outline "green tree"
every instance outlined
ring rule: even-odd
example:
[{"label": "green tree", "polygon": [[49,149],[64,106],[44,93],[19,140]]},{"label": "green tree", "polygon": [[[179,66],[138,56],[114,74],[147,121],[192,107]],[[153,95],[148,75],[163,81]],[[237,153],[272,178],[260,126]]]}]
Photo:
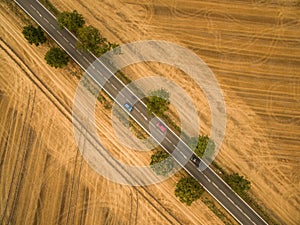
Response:
[{"label": "green tree", "polygon": [[59,48],[52,48],[46,53],[45,58],[46,62],[51,66],[57,68],[62,68],[62,67],[67,65],[69,60],[69,57],[65,51]]},{"label": "green tree", "polygon": [[79,28],[78,31],[78,36],[79,42],[77,43],[77,47],[84,50],[88,50],[94,53],[97,53],[99,50],[101,44],[105,43],[106,39],[101,36],[100,33],[95,27],[91,26],[86,26],[88,27]]},{"label": "green tree", "polygon": [[200,185],[198,181],[197,181],[193,178],[189,176],[181,179],[179,181],[176,186],[175,191],[175,196],[179,198],[182,203],[186,203],[188,206],[192,204],[192,202],[200,198],[200,197],[204,191],[203,187]]},{"label": "green tree", "polygon": [[152,155],[151,158],[150,166],[157,175],[160,175],[164,176],[168,174],[174,167],[174,162],[173,158],[170,157],[168,153],[162,150],[159,150]]},{"label": "green tree", "polygon": [[210,157],[214,154],[215,146],[214,142],[206,135],[201,135],[203,136],[195,137],[191,138],[190,142],[189,144],[192,149],[195,149],[195,154],[201,158],[202,158],[205,151],[205,150],[207,151],[206,156]]},{"label": "green tree", "polygon": [[72,32],[76,34],[79,28],[82,28],[85,23],[85,21],[82,15],[80,14],[75,10],[73,12],[69,12],[65,11],[59,14],[58,19],[57,17],[58,24],[60,29],[63,29],[65,27],[71,31]]},{"label": "green tree", "polygon": [[154,113],[158,116],[162,116],[167,109],[168,111],[168,107],[170,103],[169,99],[170,95],[169,94],[164,88],[154,91],[151,92],[147,102],[146,102],[148,113]]},{"label": "green tree", "polygon": [[115,54],[120,54],[120,48],[118,48],[119,46],[119,44],[113,43],[107,41],[106,38],[102,38],[102,41],[98,47],[95,51],[96,52],[94,52],[96,56],[100,56],[108,51],[109,51],[113,49]]},{"label": "green tree", "polygon": [[22,32],[24,36],[28,41],[31,44],[36,44],[34,45],[39,46],[39,44],[42,44],[46,42],[46,37],[43,31],[39,25],[36,29],[34,26],[30,25],[24,27]]},{"label": "green tree", "polygon": [[249,181],[242,176],[237,173],[232,173],[234,174],[227,175],[225,179],[226,183],[238,194],[242,196],[250,189],[251,185],[250,181]]}]

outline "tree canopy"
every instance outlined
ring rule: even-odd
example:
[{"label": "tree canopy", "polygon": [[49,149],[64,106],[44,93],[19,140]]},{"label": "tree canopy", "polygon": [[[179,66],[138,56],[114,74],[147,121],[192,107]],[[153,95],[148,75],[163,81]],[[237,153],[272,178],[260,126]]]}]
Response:
[{"label": "tree canopy", "polygon": [[206,149],[207,151],[206,155],[210,157],[214,154],[215,146],[214,142],[206,135],[201,135],[203,136],[195,137],[191,138],[190,145],[191,148],[196,150],[194,152],[198,157],[202,158],[205,151]]},{"label": "tree canopy", "polygon": [[175,191],[175,196],[179,198],[181,202],[187,204],[188,206],[192,204],[195,200],[199,199],[202,194],[204,191],[203,187],[200,185],[198,181],[197,181],[192,177],[188,176],[181,179],[179,181],[176,186]]},{"label": "tree canopy", "polygon": [[62,68],[62,67],[67,65],[69,60],[69,57],[65,51],[59,48],[52,48],[46,53],[45,58],[46,62],[51,66],[57,68]]},{"label": "tree canopy", "polygon": [[112,43],[108,41],[104,38],[102,38],[102,41],[98,47],[99,48],[96,48],[94,53],[96,56],[100,56],[108,51],[112,50],[113,49],[115,54],[120,54],[120,49],[119,47],[118,49],[119,45],[120,44]]},{"label": "tree canopy", "polygon": [[99,50],[100,44],[104,43],[107,40],[101,36],[100,33],[95,27],[91,26],[86,26],[88,27],[83,27],[78,29],[78,36],[79,42],[77,43],[77,47],[84,50],[88,50],[94,53],[98,52]]},{"label": "tree canopy", "polygon": [[173,158],[169,157],[169,154],[166,152],[162,150],[160,150],[156,152],[151,156],[151,160],[150,165],[154,172],[158,175],[160,175],[164,176],[171,172],[174,166],[174,162]]},{"label": "tree canopy", "polygon": [[72,32],[76,34],[79,28],[82,28],[85,23],[85,21],[82,15],[80,14],[75,10],[73,12],[69,12],[65,11],[59,14],[58,19],[57,17],[58,24],[60,29],[63,29],[65,27],[71,31]]},{"label": "tree canopy", "polygon": [[166,110],[167,110],[170,103],[169,99],[170,95],[164,88],[157,90],[151,92],[146,103],[147,107],[148,113],[154,113],[158,116],[162,116]]},{"label": "tree canopy", "polygon": [[251,185],[250,181],[249,181],[242,176],[237,173],[232,173],[234,174],[227,175],[225,179],[226,183],[237,193],[242,196],[243,195],[250,189]]},{"label": "tree canopy", "polygon": [[36,29],[34,26],[30,25],[24,27],[22,32],[24,36],[28,41],[31,44],[36,44],[34,45],[39,46],[41,44],[46,42],[46,37],[43,31],[39,25]]}]

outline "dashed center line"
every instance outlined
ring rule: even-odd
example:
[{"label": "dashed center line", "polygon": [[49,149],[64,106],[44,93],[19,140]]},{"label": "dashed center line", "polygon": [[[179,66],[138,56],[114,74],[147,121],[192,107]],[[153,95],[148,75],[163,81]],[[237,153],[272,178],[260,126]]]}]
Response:
[{"label": "dashed center line", "polygon": [[62,34],[57,30],[56,30],[59,35],[62,36]]},{"label": "dashed center line", "polygon": [[31,7],[36,11],[37,11],[36,8],[32,5],[29,6]]},{"label": "dashed center line", "polygon": [[[226,198],[227,199],[237,208],[240,209],[238,210],[244,214],[244,216],[245,216],[253,223],[255,224],[251,219],[238,205],[232,201],[232,199],[227,196],[222,189],[221,189],[213,182],[211,182],[215,187],[216,188],[223,194]],[[209,180],[204,173],[202,173],[206,178],[207,179]]]},{"label": "dashed center line", "polygon": [[111,83],[111,86],[116,90],[118,89]]},{"label": "dashed center line", "polygon": [[[204,173],[202,173],[208,181],[212,183],[215,187],[216,188],[233,204],[252,222],[254,223],[249,216],[236,205],[216,184],[209,179],[208,178]],[[31,9],[32,7],[38,15],[42,18],[61,36],[69,43],[69,42],[53,25],[44,17],[42,15],[33,5],[30,5]],[[170,138],[165,137],[165,139],[171,143],[176,149],[177,147],[168,139]],[[137,108],[136,110],[147,120],[147,119]],[[89,63],[90,63],[88,59],[87,58],[83,56],[83,59]],[[179,151],[182,156],[186,159],[188,158],[180,151]],[[80,51],[76,50],[78,54],[82,55],[82,53]],[[124,94],[120,92],[119,94],[125,98]],[[113,88],[118,89],[112,84],[111,84]],[[74,48],[76,47],[72,44],[69,44]],[[98,70],[97,72],[101,75],[102,75]],[[93,69],[95,69],[95,68],[92,64]],[[154,127],[155,127],[152,123],[151,125]],[[109,82],[110,83],[108,79],[107,82]]]},{"label": "dashed center line", "polygon": [[[137,108],[135,108],[138,113],[140,113],[140,115],[142,115],[145,120],[148,121],[148,118]],[[120,91],[120,93],[121,93],[121,92]]]},{"label": "dashed center line", "polygon": [[89,63],[89,60],[84,56],[83,55],[83,59]]},{"label": "dashed center line", "polygon": [[50,22],[44,17],[43,19],[48,23]]},{"label": "dashed center line", "polygon": [[203,173],[204,177],[210,182],[212,181]]},{"label": "dashed center line", "polygon": [[140,113],[147,122],[148,120],[148,118],[142,113]]},{"label": "dashed center line", "polygon": [[186,159],[188,158],[180,151],[179,151],[182,156]]}]

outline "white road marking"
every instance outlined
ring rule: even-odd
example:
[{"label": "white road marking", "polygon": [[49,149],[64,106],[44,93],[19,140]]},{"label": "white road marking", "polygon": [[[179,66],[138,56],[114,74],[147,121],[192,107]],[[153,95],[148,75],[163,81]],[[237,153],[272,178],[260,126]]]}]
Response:
[{"label": "white road marking", "polygon": [[225,196],[226,196],[227,199],[229,197],[222,191],[224,190],[222,190],[218,187],[217,187],[220,192]]},{"label": "white road marking", "polygon": [[140,113],[147,122],[148,120],[148,119],[144,114]]},{"label": "white road marking", "polygon": [[74,45],[70,43],[71,47],[75,48],[75,46]]},{"label": "white road marking", "polygon": [[[230,198],[224,193],[222,189],[217,186],[214,182],[210,182],[226,197],[227,201],[228,200],[237,208],[254,224],[255,224],[247,214],[242,210],[241,209],[240,207],[233,202],[231,198]],[[202,174],[206,177],[204,173]]]},{"label": "white road marking", "polygon": [[95,70],[96,69],[94,65],[92,63],[91,67]]},{"label": "white road marking", "polygon": [[55,20],[57,18],[46,8],[45,7],[45,6],[38,1],[36,2],[45,9]]},{"label": "white road marking", "polygon": [[36,11],[37,11],[36,8],[32,5],[29,6],[31,7]]},{"label": "white road marking", "polygon": [[219,189],[217,185],[213,182],[211,183],[218,189]]},{"label": "white road marking", "polygon": [[62,34],[57,30],[56,30],[59,35],[62,36]]},{"label": "white road marking", "polygon": [[[147,122],[148,120],[148,118],[137,108],[135,108],[137,112],[139,112],[143,117]],[[121,92],[120,91],[120,93],[121,93]]]},{"label": "white road marking", "polygon": [[153,128],[157,128],[156,127],[154,124],[150,122],[150,124]]},{"label": "white road marking", "polygon": [[187,159],[187,157],[180,151],[179,151],[184,158]]},{"label": "white road marking", "polygon": [[116,90],[118,89],[111,83],[111,86]]},{"label": "white road marking", "polygon": [[80,54],[82,57],[82,53],[78,50],[76,50],[78,54]]},{"label": "white road marking", "polygon": [[84,56],[83,55],[84,60],[88,62],[89,63],[88,59]]},{"label": "white road marking", "polygon": [[204,177],[210,182],[212,181],[203,173]]},{"label": "white road marking", "polygon": [[54,29],[56,29],[51,23],[50,26]]},{"label": "white road marking", "polygon": [[37,15],[38,13],[41,18],[42,16],[39,12],[34,6],[30,5],[30,6],[36,11]]},{"label": "white road marking", "polygon": [[[21,4],[16,1],[21,8],[25,11],[27,11],[20,5]],[[247,218],[248,217],[249,218],[251,222],[253,222],[243,211],[240,211],[244,213],[242,214],[245,214]],[[258,214],[254,211],[259,218],[260,218],[265,222]],[[224,207],[222,203],[217,200],[225,209],[227,207]],[[27,12],[37,23],[39,22],[35,20],[37,19],[35,19]],[[233,215],[234,218],[235,216],[229,211],[229,212],[232,216]],[[44,6],[42,5],[38,2],[43,8]],[[247,206],[248,204],[244,202]],[[46,10],[50,13],[47,9],[44,10]],[[210,193],[208,189],[207,191]],[[34,8],[33,6],[30,7]],[[51,15],[55,18],[52,14]],[[78,63],[75,59],[74,60]],[[138,121],[135,122],[139,123]],[[50,36],[52,35],[50,34],[49,34]],[[54,36],[53,39],[55,39]],[[64,47],[62,46],[61,46],[62,48]],[[58,44],[60,45],[59,42]],[[178,137],[176,134],[175,135]],[[184,141],[183,143],[185,144]],[[163,145],[162,147],[164,148]],[[191,175],[193,176],[192,173]],[[243,201],[242,198],[241,200]],[[217,174],[216,176],[218,176]],[[226,186],[226,183],[225,184]],[[251,210],[251,207],[250,208]]]},{"label": "white road marking", "polygon": [[44,20],[48,23],[50,22],[44,17]]},{"label": "white road marking", "polygon": [[226,196],[229,201],[233,204],[236,205],[231,199]]}]

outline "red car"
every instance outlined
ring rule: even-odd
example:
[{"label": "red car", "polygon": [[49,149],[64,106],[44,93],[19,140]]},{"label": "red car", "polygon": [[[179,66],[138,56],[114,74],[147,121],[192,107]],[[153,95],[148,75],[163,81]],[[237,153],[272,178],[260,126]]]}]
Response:
[{"label": "red car", "polygon": [[166,128],[163,123],[159,121],[159,122],[156,123],[156,128],[157,126],[160,130],[160,131],[164,133],[165,131],[166,133]]}]

